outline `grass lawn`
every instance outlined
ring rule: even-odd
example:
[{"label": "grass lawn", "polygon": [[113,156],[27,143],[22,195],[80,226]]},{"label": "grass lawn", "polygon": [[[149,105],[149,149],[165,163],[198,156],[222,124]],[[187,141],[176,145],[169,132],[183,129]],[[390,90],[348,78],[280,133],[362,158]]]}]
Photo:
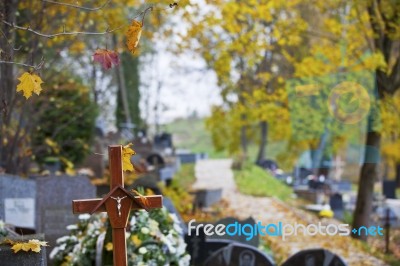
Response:
[{"label": "grass lawn", "polygon": [[182,188],[187,191],[191,188],[191,186],[195,181],[195,172],[194,170],[195,166],[192,162],[191,164],[182,164],[180,170],[175,174],[173,179],[177,186],[181,187]]},{"label": "grass lawn", "polygon": [[256,196],[276,197],[283,201],[288,201],[293,193],[291,188],[287,186],[283,183],[275,178],[270,174],[259,167],[249,162],[246,162],[241,170],[235,170],[234,173],[235,180],[238,188],[241,193]]}]

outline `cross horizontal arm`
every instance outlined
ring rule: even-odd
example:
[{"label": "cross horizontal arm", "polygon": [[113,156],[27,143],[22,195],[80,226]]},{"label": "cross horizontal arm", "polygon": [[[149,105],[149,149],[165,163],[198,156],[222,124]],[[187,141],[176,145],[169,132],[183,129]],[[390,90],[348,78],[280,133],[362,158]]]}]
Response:
[{"label": "cross horizontal arm", "polygon": [[[73,200],[72,203],[73,213],[76,214],[90,213],[93,209],[93,208],[99,204],[102,199],[100,198],[98,199],[89,199]],[[163,204],[162,203],[162,196],[160,195],[155,195],[151,196],[146,196],[147,202],[146,207],[149,209],[162,208]],[[139,209],[143,209],[142,207],[138,205],[134,200],[131,209],[134,210]],[[106,210],[105,205],[103,205],[95,212],[106,212]],[[135,199],[144,203],[141,197],[135,195]]]}]

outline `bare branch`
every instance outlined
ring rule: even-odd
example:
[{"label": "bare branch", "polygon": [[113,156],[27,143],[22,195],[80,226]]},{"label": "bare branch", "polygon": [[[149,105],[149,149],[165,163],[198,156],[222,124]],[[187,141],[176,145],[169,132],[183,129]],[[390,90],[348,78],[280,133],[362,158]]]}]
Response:
[{"label": "bare branch", "polygon": [[120,29],[122,26],[116,28],[111,30],[108,28],[103,32],[86,32],[82,31],[68,32],[65,30],[65,26],[63,27],[63,31],[58,33],[52,34],[46,34],[32,29],[30,26],[24,27],[16,25],[13,23],[8,22],[4,20],[2,20],[3,23],[7,25],[16,29],[23,30],[30,32],[39,36],[51,39],[58,36],[77,35],[102,35],[106,34],[111,33]]},{"label": "bare branch", "polygon": [[92,8],[81,6],[76,5],[62,2],[58,2],[49,0],[41,0],[44,2],[59,5],[75,8],[87,11],[97,11],[103,8],[108,5],[111,1],[112,0],[107,0],[104,4],[98,7],[94,8]]},{"label": "bare branch", "polygon": [[0,64],[10,64],[17,65],[25,67],[32,68],[36,70],[42,69],[41,68],[44,64],[44,59],[42,58],[40,63],[36,65],[31,65],[23,63],[11,61],[8,61],[0,60]]}]

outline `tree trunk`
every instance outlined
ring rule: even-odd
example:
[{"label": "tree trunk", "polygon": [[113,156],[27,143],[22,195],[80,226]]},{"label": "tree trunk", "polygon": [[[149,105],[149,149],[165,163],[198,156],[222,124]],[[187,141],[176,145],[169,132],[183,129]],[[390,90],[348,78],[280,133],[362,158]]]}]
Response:
[{"label": "tree trunk", "polygon": [[261,162],[265,160],[266,158],[266,148],[268,132],[268,122],[266,121],[261,121],[260,123],[260,127],[261,133],[260,131],[261,137],[260,144],[256,162]]},{"label": "tree trunk", "polygon": [[[129,109],[129,105],[128,101],[127,90],[125,81],[123,65],[121,63],[119,66],[115,68],[117,81],[118,87],[122,102],[125,118],[125,122],[127,126],[131,126],[132,122],[132,121]],[[117,39],[116,35],[113,35],[113,43],[116,48],[117,45]],[[121,125],[117,125],[118,128]]]},{"label": "tree trunk", "polygon": [[[364,162],[361,169],[357,199],[356,208],[354,214],[353,228],[357,229],[362,226],[369,226],[370,219],[370,215],[372,211],[373,193],[374,183],[378,176],[378,162],[376,158],[379,150],[381,137],[380,133],[371,130],[367,133],[365,153],[364,154]],[[367,236],[365,235],[352,234],[352,237],[365,241],[367,240]],[[368,129],[372,129],[370,123],[372,123],[371,119],[368,119]]]},{"label": "tree trunk", "polygon": [[396,183],[398,188],[400,188],[400,163],[397,163],[396,166]]},{"label": "tree trunk", "polygon": [[[6,132],[11,115],[12,110],[11,105],[14,95],[15,84],[14,65],[10,64],[0,64],[0,137],[0,168],[4,168],[8,172],[7,162],[10,155],[7,149],[6,143],[11,141],[7,135]],[[6,61],[14,61],[14,51],[13,49],[15,32],[10,30],[9,26],[2,24],[0,28],[4,35],[0,39],[0,49],[3,51],[0,54],[0,59]],[[0,14],[3,19],[11,23],[15,23],[16,17],[16,9],[18,5],[18,0],[11,0],[9,1],[2,1],[0,4]]]}]

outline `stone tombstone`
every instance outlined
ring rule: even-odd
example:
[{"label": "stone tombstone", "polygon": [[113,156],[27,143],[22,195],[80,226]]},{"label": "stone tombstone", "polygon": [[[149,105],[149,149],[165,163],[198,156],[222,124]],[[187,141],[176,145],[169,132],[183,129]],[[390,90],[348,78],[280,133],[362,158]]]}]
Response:
[{"label": "stone tombstone", "polygon": [[386,198],[391,199],[396,199],[396,189],[397,185],[396,181],[389,181],[385,180],[384,182],[383,180],[383,194],[384,194]]},{"label": "stone tombstone", "polygon": [[196,230],[192,230],[191,234],[185,235],[185,241],[187,245],[186,250],[190,254],[191,258],[190,265],[198,266],[202,266],[205,261],[215,252],[220,249],[227,246],[233,242],[226,240],[215,240],[213,239],[207,240],[205,236],[202,226],[198,231],[199,234],[196,234]]},{"label": "stone tombstone", "polygon": [[231,244],[214,252],[204,263],[204,266],[275,266],[275,264],[271,258],[256,248],[252,246],[247,245],[238,243],[231,243]]},{"label": "stone tombstone", "polygon": [[171,166],[167,166],[160,169],[159,168],[159,173],[160,181],[162,181],[166,182],[172,180],[175,173],[175,168]]},{"label": "stone tombstone", "polygon": [[352,191],[352,185],[350,181],[340,181],[336,183],[336,187],[338,192],[348,192]]},{"label": "stone tombstone", "polygon": [[45,238],[49,243],[50,247],[48,251],[51,252],[51,247],[55,247],[56,239],[62,236],[69,234],[69,231],[65,228],[69,225],[74,224],[78,221],[78,217],[72,213],[71,205],[73,199],[82,198],[92,198],[96,197],[96,188],[92,185],[87,177],[81,176],[52,176],[48,177],[36,177],[37,186],[36,207],[37,211],[36,222],[37,233],[45,233]]},{"label": "stone tombstone", "polygon": [[334,212],[335,219],[336,218],[340,220],[343,219],[344,211],[344,204],[342,195],[338,193],[336,193],[330,196],[330,198],[329,203],[331,208]]},{"label": "stone tombstone", "polygon": [[150,165],[154,166],[155,167],[163,167],[165,165],[165,161],[163,157],[160,154],[154,153],[152,154],[151,154],[146,158],[146,162]]},{"label": "stone tombstone", "polygon": [[223,189],[220,188],[216,189],[201,189],[197,190],[194,192],[195,196],[194,200],[193,209],[194,211],[199,208],[207,208],[220,201],[222,197],[222,190]]},{"label": "stone tombstone", "polygon": [[47,266],[46,247],[41,247],[41,251],[39,253],[33,252],[27,252],[21,251],[15,254],[10,245],[0,245],[0,256],[1,260],[0,265],[5,266]]},{"label": "stone tombstone", "polygon": [[0,175],[0,219],[18,228],[22,228],[35,229],[36,225],[35,218],[36,213],[35,204],[35,200],[37,193],[36,182],[32,180],[10,175]]},{"label": "stone tombstone", "polygon": [[337,255],[327,250],[323,249],[311,249],[307,250],[303,250],[293,255],[281,265],[283,266],[322,266],[320,265],[327,266],[347,266],[343,259]]},{"label": "stone tombstone", "polygon": [[[251,217],[248,218],[244,220],[239,220],[235,218],[231,217],[227,217],[220,220],[215,223],[214,225],[220,224],[224,224],[225,226],[232,225],[233,230],[229,229],[231,233],[236,227],[238,231],[240,226],[242,230],[246,232],[250,232],[249,229],[253,230],[254,228],[254,224],[256,224],[256,221]],[[237,233],[235,236],[230,236],[226,234],[222,236],[219,236],[215,234],[213,236],[209,236],[206,238],[211,239],[216,239],[220,240],[223,239],[237,242],[252,246],[257,248],[259,245],[259,234],[253,234],[252,238],[248,240],[245,239],[249,237],[247,235]]]},{"label": "stone tombstone", "polygon": [[154,138],[154,144],[155,148],[159,149],[172,148],[173,148],[172,135],[164,132],[165,133],[159,134],[161,135],[156,135]]},{"label": "stone tombstone", "polygon": [[178,158],[179,157],[181,164],[194,163],[196,163],[198,159],[199,159],[197,154],[191,153],[180,153],[182,154],[177,154]]}]

